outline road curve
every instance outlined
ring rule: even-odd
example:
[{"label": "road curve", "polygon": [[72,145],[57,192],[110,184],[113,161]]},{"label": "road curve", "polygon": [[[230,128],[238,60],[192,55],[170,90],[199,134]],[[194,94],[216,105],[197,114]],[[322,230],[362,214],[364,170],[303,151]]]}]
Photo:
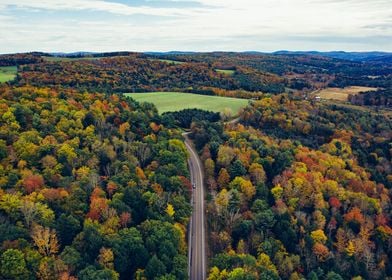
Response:
[{"label": "road curve", "polygon": [[188,134],[184,134],[185,139],[185,143],[190,155],[188,162],[191,176],[191,182],[196,186],[193,189],[192,201],[193,211],[190,223],[189,232],[189,242],[188,246],[189,248],[188,257],[189,261],[188,270],[190,280],[202,280],[206,279],[206,260],[205,237],[205,225],[204,218],[205,214],[204,205],[204,186],[202,166],[199,157],[187,135]]}]

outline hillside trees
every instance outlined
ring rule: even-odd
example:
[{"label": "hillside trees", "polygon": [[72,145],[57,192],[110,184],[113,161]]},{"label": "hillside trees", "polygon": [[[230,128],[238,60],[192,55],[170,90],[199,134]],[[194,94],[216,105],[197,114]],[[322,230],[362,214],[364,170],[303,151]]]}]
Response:
[{"label": "hillside trees", "polygon": [[[389,217],[390,192],[386,186],[374,180],[373,173],[361,166],[357,156],[361,150],[352,139],[362,139],[366,133],[380,136],[377,141],[388,141],[380,135],[390,134],[390,122],[381,116],[375,116],[381,123],[371,127],[364,121],[354,122],[355,118],[367,118],[368,114],[292,100],[283,95],[254,102],[242,112],[240,125],[226,124],[223,134],[212,133],[204,145],[200,144],[201,156],[206,168],[206,178],[211,198],[207,205],[211,252],[213,254],[210,279],[226,279],[230,273],[241,269],[256,277],[280,277],[284,279],[307,277],[329,277],[342,279],[357,276],[374,279],[382,279],[390,274],[390,267],[384,263],[388,255],[391,228],[385,217]],[[194,139],[200,139],[206,129],[203,123],[195,123],[192,129]],[[315,129],[319,122],[328,124],[330,130],[326,133],[319,129]],[[319,113],[318,117],[310,116],[315,110]],[[365,161],[367,166],[375,166],[372,162]],[[383,182],[388,180],[385,172]],[[217,181],[213,188],[211,181]],[[255,262],[259,258],[263,261]]]},{"label": "hillside trees", "polygon": [[[275,75],[264,73],[248,67],[239,67],[233,76],[226,75],[215,71],[206,62],[176,64],[172,64],[156,60],[147,59],[137,54],[129,54],[128,56],[114,57],[108,57],[92,60],[56,61],[44,61],[35,64],[20,66],[18,85],[27,85],[75,88],[82,90],[105,92],[134,92],[157,91],[189,91],[197,93],[202,93],[208,91],[215,95],[213,88],[231,91],[240,90],[236,96],[243,96],[240,91],[261,91],[277,93],[284,91],[285,80]],[[228,91],[226,95],[232,95]]]},{"label": "hillside trees", "polygon": [[165,128],[155,109],[139,105],[130,100],[116,96],[46,88],[1,86],[0,93],[2,99],[0,107],[0,144],[1,148],[0,181],[0,217],[6,226],[0,226],[1,243],[1,274],[11,278],[70,279],[122,279],[150,273],[147,268],[149,263],[158,261],[164,265],[164,274],[168,277],[182,277],[187,266],[186,255],[185,228],[188,222],[191,208],[189,204],[190,192],[189,174],[186,166],[187,153],[178,130]]}]

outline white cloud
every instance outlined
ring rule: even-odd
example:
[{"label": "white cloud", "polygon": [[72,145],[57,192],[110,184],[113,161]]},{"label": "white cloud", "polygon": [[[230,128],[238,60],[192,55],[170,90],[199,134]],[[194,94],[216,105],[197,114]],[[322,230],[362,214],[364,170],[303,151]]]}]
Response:
[{"label": "white cloud", "polygon": [[[2,40],[0,52],[26,51],[31,50],[54,51],[76,51],[81,50],[102,51],[125,50],[145,51],[150,50],[198,50],[202,51],[219,50],[255,50],[270,51],[279,49],[358,50],[381,50],[392,51],[392,1],[380,0],[367,1],[361,0],[198,0],[202,5],[195,8],[175,8],[175,0],[171,8],[160,8],[144,6],[138,7],[101,0],[71,0],[65,1],[43,0],[38,1],[20,0],[16,1],[0,0],[0,36]],[[47,11],[59,12],[59,19],[41,17],[39,20],[30,19],[32,23],[23,23],[18,17],[18,8],[27,12],[33,9],[43,14]],[[87,20],[79,15],[85,11],[108,12],[107,18],[91,18]],[[73,18],[61,17],[61,11],[77,11],[78,15]],[[136,20],[135,15],[145,14],[145,16]],[[17,7],[16,11],[8,7]]]},{"label": "white cloud", "polygon": [[137,7],[109,1],[99,0],[69,0],[65,1],[47,0],[20,0],[16,1],[12,0],[1,0],[0,5],[3,9],[7,7],[15,7],[25,9],[64,11],[80,11],[85,10],[106,12],[114,14],[125,15],[130,15],[141,14],[159,16],[184,15],[189,15],[193,12],[185,9],[167,8],[157,8],[146,6]]}]

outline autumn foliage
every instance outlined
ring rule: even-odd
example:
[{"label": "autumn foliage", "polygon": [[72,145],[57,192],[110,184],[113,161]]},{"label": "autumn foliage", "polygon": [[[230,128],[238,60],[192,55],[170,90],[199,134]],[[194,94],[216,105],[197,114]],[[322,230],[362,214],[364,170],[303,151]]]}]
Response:
[{"label": "autumn foliage", "polygon": [[[70,89],[59,90],[29,86],[19,88],[0,84],[0,220],[0,274],[8,279],[123,279],[135,276],[137,271],[158,276],[149,262],[153,255],[164,269],[164,273],[178,279],[183,279],[187,276],[185,232],[180,234],[178,228],[186,228],[190,214],[190,194],[191,186],[186,162],[187,156],[182,145],[180,132],[175,129],[167,130],[154,108],[144,107],[120,96],[81,92]],[[160,240],[156,245],[151,246],[151,240]]]}]

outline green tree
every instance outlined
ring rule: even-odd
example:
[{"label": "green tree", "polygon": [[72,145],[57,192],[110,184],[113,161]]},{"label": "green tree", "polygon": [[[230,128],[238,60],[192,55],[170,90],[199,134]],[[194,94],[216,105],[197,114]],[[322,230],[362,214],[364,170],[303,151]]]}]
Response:
[{"label": "green tree", "polygon": [[254,219],[256,228],[261,231],[263,231],[272,228],[275,224],[276,221],[275,216],[272,210],[270,209],[268,209],[255,214]]},{"label": "green tree", "polygon": [[24,254],[20,251],[16,249],[7,249],[1,256],[1,260],[0,264],[1,264],[0,270],[3,277],[14,279],[24,279],[27,275],[26,263],[24,258]]},{"label": "green tree", "polygon": [[95,267],[93,266],[89,266],[84,269],[78,274],[78,279],[81,280],[92,280],[90,279],[99,280],[117,280],[119,279],[119,275],[116,271],[109,269],[105,269],[99,270]]},{"label": "green tree", "polygon": [[111,244],[115,255],[114,266],[115,264],[115,270],[125,275],[131,275],[135,273],[137,269],[141,267],[145,267],[148,259],[148,253],[144,246],[142,237],[140,232],[135,228],[126,228],[119,231],[118,235],[114,236],[111,240]]},{"label": "green tree", "polygon": [[68,216],[64,213],[63,212],[57,220],[57,224],[56,227],[60,240],[60,241],[63,246],[71,244],[74,238],[81,229],[81,226],[79,220],[78,220],[74,217],[72,215],[68,215]]},{"label": "green tree", "polygon": [[240,160],[235,160],[233,164],[230,165],[229,170],[228,170],[231,177],[232,178],[238,177],[240,176],[244,176],[247,172],[246,168],[244,166]]},{"label": "green tree", "polygon": [[7,146],[5,141],[4,140],[0,140],[0,160],[1,160],[7,157]]},{"label": "green tree", "polygon": [[343,280],[343,278],[338,274],[332,271],[328,272],[325,279],[328,280]]},{"label": "green tree", "polygon": [[228,274],[227,280],[255,280],[257,279],[256,276],[253,275],[246,271],[242,268],[236,268]]},{"label": "green tree", "polygon": [[158,277],[164,275],[166,272],[166,268],[164,264],[158,259],[156,255],[154,255],[149,261],[146,267],[145,272],[147,279],[153,279],[156,277]]},{"label": "green tree", "polygon": [[83,260],[82,259],[81,255],[74,247],[70,246],[66,246],[60,255],[61,258],[66,265],[67,265],[71,272],[75,271],[78,267],[80,267]]},{"label": "green tree", "polygon": [[187,262],[187,257],[183,255],[176,255],[173,260],[173,264],[172,273],[173,274],[175,275],[176,279],[187,279],[187,274],[188,274],[187,270],[188,260]]}]

